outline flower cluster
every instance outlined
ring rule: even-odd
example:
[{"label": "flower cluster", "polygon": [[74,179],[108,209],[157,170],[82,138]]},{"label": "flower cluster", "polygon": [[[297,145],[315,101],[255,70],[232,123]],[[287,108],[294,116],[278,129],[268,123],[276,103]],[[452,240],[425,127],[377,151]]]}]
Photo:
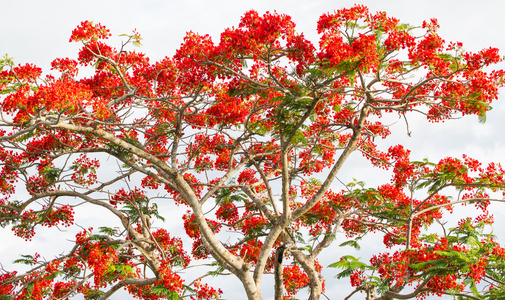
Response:
[{"label": "flower cluster", "polygon": [[69,42],[84,41],[92,41],[100,39],[107,39],[111,35],[109,30],[104,26],[99,23],[95,24],[89,21],[84,21],[73,30]]}]

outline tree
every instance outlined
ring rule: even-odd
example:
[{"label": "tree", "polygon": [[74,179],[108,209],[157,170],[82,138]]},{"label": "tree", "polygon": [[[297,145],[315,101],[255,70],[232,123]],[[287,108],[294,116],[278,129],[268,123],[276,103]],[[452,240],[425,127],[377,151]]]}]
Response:
[{"label": "tree", "polygon": [[[37,255],[24,255],[17,261],[31,266],[30,270],[21,273],[2,270],[0,294],[17,299],[65,298],[82,293],[86,299],[107,299],[122,287],[139,299],[219,299],[221,291],[202,282],[206,275],[220,275],[230,272],[240,280],[249,299],[262,299],[261,287],[264,274],[274,274],[276,299],[290,298],[305,287],[313,300],[320,298],[326,286],[317,257],[335,243],[357,247],[365,235],[382,232],[389,251],[378,253],[367,263],[349,254],[327,267],[340,268],[337,278],[349,277],[354,293],[363,292],[367,299],[405,299],[447,294],[474,299],[496,299],[505,296],[505,251],[484,228],[494,222],[487,208],[491,201],[502,201],[504,171],[498,163],[485,166],[469,157],[443,159],[437,163],[410,160],[408,150],[398,144],[382,150],[374,139],[390,137],[388,122],[393,117],[407,118],[418,113],[432,123],[467,115],[477,115],[482,122],[505,79],[505,71],[489,69],[502,59],[494,47],[476,53],[464,52],[461,43],[446,43],[437,33],[438,23],[433,19],[416,28],[380,12],[372,14],[362,5],[322,15],[317,25],[320,39],[318,48],[296,31],[290,16],[250,11],[243,16],[238,27],[225,29],[216,45],[209,36],[189,32],[175,55],[151,64],[143,53],[128,50],[129,44],[140,45],[140,36],[135,30],[118,50],[105,43],[111,33],[102,25],[84,21],[72,33],[70,41],[83,43],[77,59],[63,58],[54,60],[51,66],[61,74],[42,76],[42,70],[30,64],[16,66],[8,56],[1,61],[0,77],[2,124],[0,139],[1,180],[0,223],[29,241],[39,227],[74,226],[74,215],[83,206],[92,206],[117,217],[123,228],[103,227],[83,229],[76,235],[73,249],[49,261]],[[336,178],[352,152],[361,152],[373,167],[390,170],[391,180],[374,189],[357,180],[341,187]],[[465,217],[453,228],[443,225],[443,217],[457,205],[473,205],[483,213],[475,218]],[[158,220],[182,217],[186,233],[193,241],[191,253],[183,248],[182,238],[169,233]],[[181,272],[200,260],[215,267],[192,282],[183,280]],[[158,206],[169,203],[188,209],[184,215],[161,216]],[[79,68],[91,67],[91,76],[78,76]],[[442,223],[442,233],[430,229],[437,223]]]}]

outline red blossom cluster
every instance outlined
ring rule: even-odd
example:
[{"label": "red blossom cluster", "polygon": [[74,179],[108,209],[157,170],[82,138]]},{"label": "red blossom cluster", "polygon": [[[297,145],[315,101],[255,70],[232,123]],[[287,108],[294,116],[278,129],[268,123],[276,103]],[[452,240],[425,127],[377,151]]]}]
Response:
[{"label": "red blossom cluster", "polygon": [[299,266],[295,265],[292,265],[284,267],[283,272],[283,282],[286,289],[287,295],[290,296],[295,295],[298,291],[300,289],[304,287],[309,284],[309,279],[307,275],[301,270]]},{"label": "red blossom cluster", "polygon": [[101,39],[107,39],[111,35],[109,30],[104,26],[99,23],[94,25],[93,22],[88,21],[84,21],[73,30],[69,42],[83,41],[87,41]]}]

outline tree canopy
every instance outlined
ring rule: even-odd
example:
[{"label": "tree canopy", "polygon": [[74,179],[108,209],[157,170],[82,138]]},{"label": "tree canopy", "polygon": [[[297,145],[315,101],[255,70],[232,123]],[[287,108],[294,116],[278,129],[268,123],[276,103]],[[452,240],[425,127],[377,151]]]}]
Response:
[{"label": "tree canopy", "polygon": [[[138,299],[219,299],[223,291],[206,283],[206,277],[231,273],[239,279],[249,300],[264,298],[263,278],[273,278],[274,299],[291,299],[304,289],[312,300],[320,299],[333,278],[322,278],[322,268],[335,268],[336,279],[348,278],[354,291],[346,298],[405,299],[447,294],[470,299],[496,299],[505,297],[505,252],[487,228],[494,222],[488,204],[503,201],[504,171],[498,163],[482,164],[473,157],[447,157],[437,162],[410,160],[410,151],[399,144],[382,149],[377,141],[391,137],[390,121],[422,115],[429,123],[476,114],[482,123],[505,80],[505,71],[492,68],[503,59],[495,47],[467,53],[460,42],[447,42],[437,34],[438,22],[434,18],[418,26],[407,25],[383,12],[371,13],[362,4],[322,15],[317,24],[320,41],[315,45],[298,32],[289,15],[246,11],[237,27],[226,28],[216,43],[207,35],[189,32],[174,56],[154,62],[130,46],[140,46],[141,38],[137,31],[127,35],[118,49],[107,43],[111,32],[103,25],[84,20],[71,34],[70,41],[83,45],[76,58],[57,58],[52,62],[53,74],[45,74],[33,64],[16,65],[7,55],[0,62],[0,224],[29,241],[41,227],[78,227],[73,218],[86,206],[115,217],[123,227],[95,226],[78,230],[71,249],[62,248],[59,257],[43,258],[38,254],[24,255],[16,262],[30,265],[28,271],[1,270],[0,293],[6,299],[64,299],[81,293],[87,299],[107,299],[122,288]],[[347,160],[354,151],[369,159],[370,168],[383,168],[392,176],[373,188],[360,181],[340,183],[337,176],[342,169],[354,167]],[[369,234],[382,234],[385,251],[379,251],[367,262],[354,257],[361,240]],[[475,217],[465,216],[452,227],[442,222],[456,205],[470,205],[482,213]],[[319,264],[321,254],[346,244],[349,253],[328,266]],[[166,231],[163,219],[181,219],[186,234]],[[207,264],[198,278],[185,278],[185,269]],[[160,214],[159,206],[182,206],[185,213]],[[193,245],[182,245],[189,237]]]}]

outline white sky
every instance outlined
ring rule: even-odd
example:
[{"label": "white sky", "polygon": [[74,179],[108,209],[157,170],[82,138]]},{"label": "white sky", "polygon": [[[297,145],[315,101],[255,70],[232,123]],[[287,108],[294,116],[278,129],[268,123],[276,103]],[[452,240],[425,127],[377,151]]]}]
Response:
[{"label": "white sky", "polygon": [[[419,25],[422,21],[433,17],[438,19],[441,26],[439,33],[447,41],[462,41],[466,50],[478,50],[485,47],[493,46],[505,50],[504,20],[505,1],[495,0],[470,1],[466,0],[453,1],[439,0],[410,1],[406,0],[335,1],[299,0],[283,1],[193,0],[188,1],[136,0],[0,0],[1,7],[0,28],[0,55],[7,53],[18,63],[35,63],[47,72],[51,61],[58,57],[76,57],[79,45],[67,43],[71,32],[83,19],[101,23],[109,28],[114,37],[136,29],[144,37],[142,50],[154,61],[173,54],[180,44],[185,33],[191,30],[203,34],[208,33],[217,38],[224,28],[237,25],[242,14],[249,9],[255,9],[260,12],[275,11],[291,15],[299,31],[304,33],[313,42],[317,43],[316,22],[322,13],[349,6],[356,2],[369,6],[370,11],[385,11],[391,16],[399,18],[401,22]],[[505,137],[501,129],[505,127],[505,103],[500,99],[489,114],[487,124],[481,125],[475,117],[434,125],[415,121],[411,122],[412,137],[407,138],[404,125],[399,123],[394,131],[397,136],[395,140],[404,144],[411,149],[413,158],[420,159],[427,157],[434,161],[449,155],[460,157],[462,153],[488,161],[504,162]],[[21,253],[56,251],[53,238],[57,231],[45,232],[36,240],[40,246],[25,243],[13,237],[9,230],[0,228],[0,262],[6,266]],[[332,300],[344,298],[339,289],[349,285],[347,280],[337,284],[332,278],[336,272],[329,272],[327,276],[328,295]],[[501,232],[505,225],[502,205],[494,205],[497,222],[495,232],[502,237],[501,242],[505,244],[505,233]],[[358,162],[353,169],[348,169],[342,176],[344,181],[354,177],[361,179],[360,175],[368,172],[365,165]],[[243,299],[239,283],[224,288],[226,299]],[[380,182],[380,178],[367,178],[368,183]],[[339,260],[339,256],[335,254],[328,262]]]}]

